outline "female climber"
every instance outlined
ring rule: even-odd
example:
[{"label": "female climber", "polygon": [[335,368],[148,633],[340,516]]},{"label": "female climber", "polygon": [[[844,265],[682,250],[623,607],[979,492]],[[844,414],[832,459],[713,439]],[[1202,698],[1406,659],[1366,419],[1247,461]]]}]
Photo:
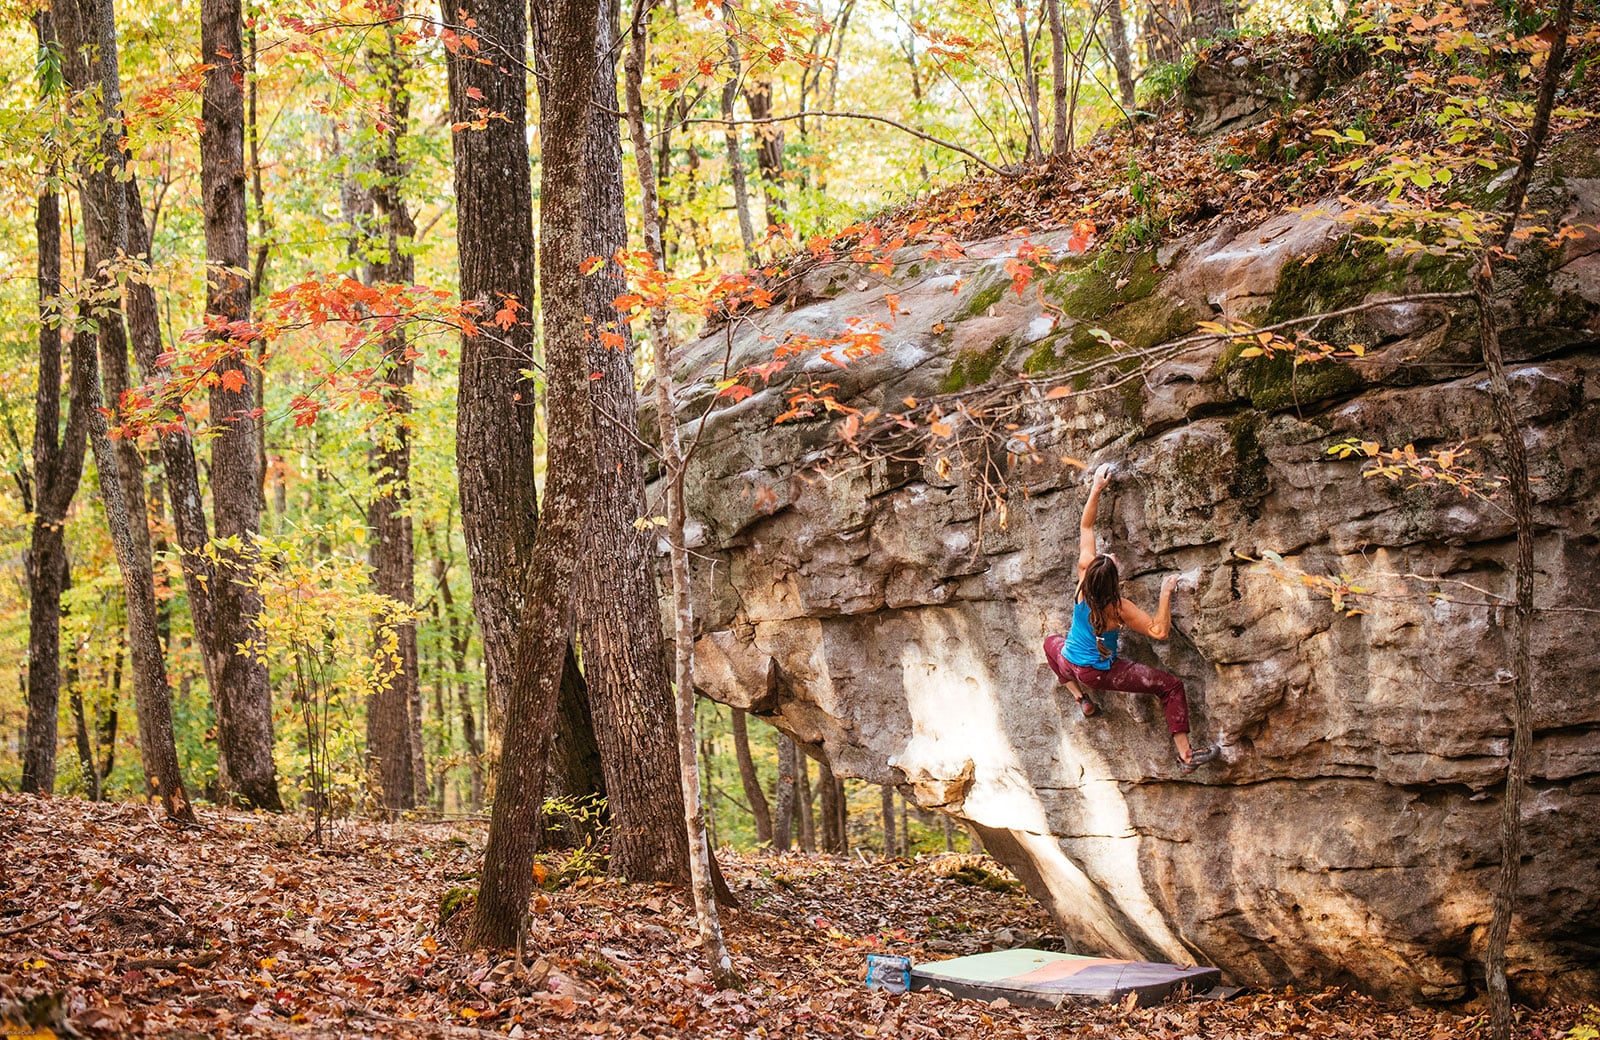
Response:
[{"label": "female climber", "polygon": [[1120,579],[1115,555],[1096,551],[1094,528],[1099,498],[1111,475],[1111,466],[1102,464],[1096,471],[1080,525],[1079,578],[1071,626],[1067,638],[1051,634],[1044,643],[1047,660],[1061,682],[1068,685],[1086,718],[1100,710],[1078,684],[1094,689],[1155,694],[1161,702],[1182,771],[1188,774],[1219,756],[1216,747],[1191,748],[1185,687],[1180,679],[1166,672],[1118,656],[1120,634],[1124,627],[1157,640],[1166,640],[1171,628],[1171,596],[1178,577],[1171,574],[1163,580],[1155,618],[1120,594]]}]

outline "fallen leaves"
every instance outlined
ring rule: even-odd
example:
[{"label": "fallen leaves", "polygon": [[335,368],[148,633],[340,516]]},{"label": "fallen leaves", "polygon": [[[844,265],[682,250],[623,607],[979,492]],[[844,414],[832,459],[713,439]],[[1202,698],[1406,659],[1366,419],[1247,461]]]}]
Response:
[{"label": "fallen leaves", "polygon": [[[1410,1040],[1488,1035],[1483,1017],[1427,1008],[1387,1007],[1339,990],[1309,996],[1273,991],[1225,1003],[1191,1001],[1150,1007],[1071,1005],[1056,1012],[953,999],[927,992],[895,996],[864,989],[857,978],[867,952],[889,952],[926,960],[1030,941],[1059,945],[1042,910],[1025,896],[963,881],[1004,873],[982,856],[882,862],[851,856],[719,854],[743,907],[726,913],[725,927],[746,991],[716,991],[700,961],[688,898],[668,886],[619,883],[600,878],[537,895],[524,960],[464,950],[437,926],[441,896],[470,882],[481,858],[482,831],[454,825],[346,823],[328,849],[306,844],[301,819],[202,810],[200,830],[174,828],[144,807],[0,795],[0,917],[14,931],[0,947],[0,1031],[7,1035],[388,1037],[630,1037],[865,1036],[1037,1038],[1058,1035],[1141,1038],[1289,1036],[1379,1036]],[[1572,1009],[1527,1014],[1518,1033],[1551,1036],[1577,1014]]]}]

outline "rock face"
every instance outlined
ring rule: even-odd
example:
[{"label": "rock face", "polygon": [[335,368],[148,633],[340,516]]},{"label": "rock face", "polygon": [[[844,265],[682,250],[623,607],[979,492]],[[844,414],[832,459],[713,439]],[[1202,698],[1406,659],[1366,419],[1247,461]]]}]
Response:
[{"label": "rock face", "polygon": [[[1219,314],[1266,323],[1466,286],[1461,271],[1438,260],[1400,261],[1356,244],[1335,204],[1145,251],[1103,249],[1014,294],[1003,267],[1015,241],[971,243],[966,261],[923,261],[913,248],[892,279],[828,267],[807,276],[806,303],[722,328],[693,346],[679,367],[686,439],[700,438],[688,480],[696,544],[697,682],[708,696],[762,714],[842,775],[897,786],[909,799],[965,820],[1049,909],[1081,951],[1217,964],[1234,983],[1346,984],[1390,998],[1452,1001],[1477,989],[1498,859],[1498,823],[1509,730],[1507,674],[1514,538],[1506,504],[1369,476],[1326,450],[1348,437],[1427,449],[1468,443],[1481,470],[1501,469],[1469,301],[1379,304],[1315,326],[1321,340],[1366,345],[1356,363],[1239,359],[1240,347],[1211,340],[1171,346]],[[1593,636],[1600,604],[1600,232],[1535,249],[1502,278],[1501,318],[1536,486],[1538,586],[1533,775],[1524,805],[1528,856],[1510,956],[1514,985],[1525,998],[1595,999],[1600,983],[1600,643]],[[1154,698],[1104,692],[1099,716],[1086,721],[1046,667],[1040,643],[1070,619],[1085,466],[1117,465],[1101,514],[1102,542],[1119,553],[1127,595],[1153,609],[1161,576],[1181,574],[1170,641],[1127,640],[1126,654],[1184,677],[1198,740],[1222,745],[1222,763],[1181,775]],[[841,447],[839,411],[773,424],[806,390],[865,411],[912,412],[924,432],[933,403],[952,432],[932,450]],[[794,335],[835,336],[860,320],[883,321],[882,352],[841,368],[813,352],[794,356],[768,387],[737,403],[711,403],[716,378],[771,358]],[[1249,560],[1270,551],[1307,576],[1339,576],[1376,592],[1349,615],[1295,578]],[[1575,224],[1600,224],[1600,181],[1569,177],[1541,196]]]}]

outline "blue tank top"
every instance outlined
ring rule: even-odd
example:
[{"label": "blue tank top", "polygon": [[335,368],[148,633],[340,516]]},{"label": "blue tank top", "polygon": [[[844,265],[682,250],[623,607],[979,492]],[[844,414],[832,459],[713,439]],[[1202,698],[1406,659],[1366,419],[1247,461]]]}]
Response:
[{"label": "blue tank top", "polygon": [[1120,629],[1115,628],[1101,634],[1101,640],[1109,653],[1103,657],[1100,653],[1091,622],[1091,610],[1087,601],[1078,601],[1074,608],[1072,621],[1063,651],[1067,661],[1077,666],[1105,670],[1110,668],[1118,652]]}]

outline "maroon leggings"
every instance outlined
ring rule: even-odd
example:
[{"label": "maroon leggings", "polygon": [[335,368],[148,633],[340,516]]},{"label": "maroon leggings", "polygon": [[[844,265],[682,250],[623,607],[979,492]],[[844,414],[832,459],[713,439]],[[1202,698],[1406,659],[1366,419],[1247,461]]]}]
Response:
[{"label": "maroon leggings", "polygon": [[1170,732],[1174,734],[1189,732],[1189,722],[1184,683],[1172,674],[1118,656],[1107,670],[1076,665],[1066,660],[1062,652],[1065,641],[1064,636],[1052,635],[1046,638],[1044,648],[1048,664],[1062,682],[1075,681],[1093,689],[1155,694],[1160,700]]}]

